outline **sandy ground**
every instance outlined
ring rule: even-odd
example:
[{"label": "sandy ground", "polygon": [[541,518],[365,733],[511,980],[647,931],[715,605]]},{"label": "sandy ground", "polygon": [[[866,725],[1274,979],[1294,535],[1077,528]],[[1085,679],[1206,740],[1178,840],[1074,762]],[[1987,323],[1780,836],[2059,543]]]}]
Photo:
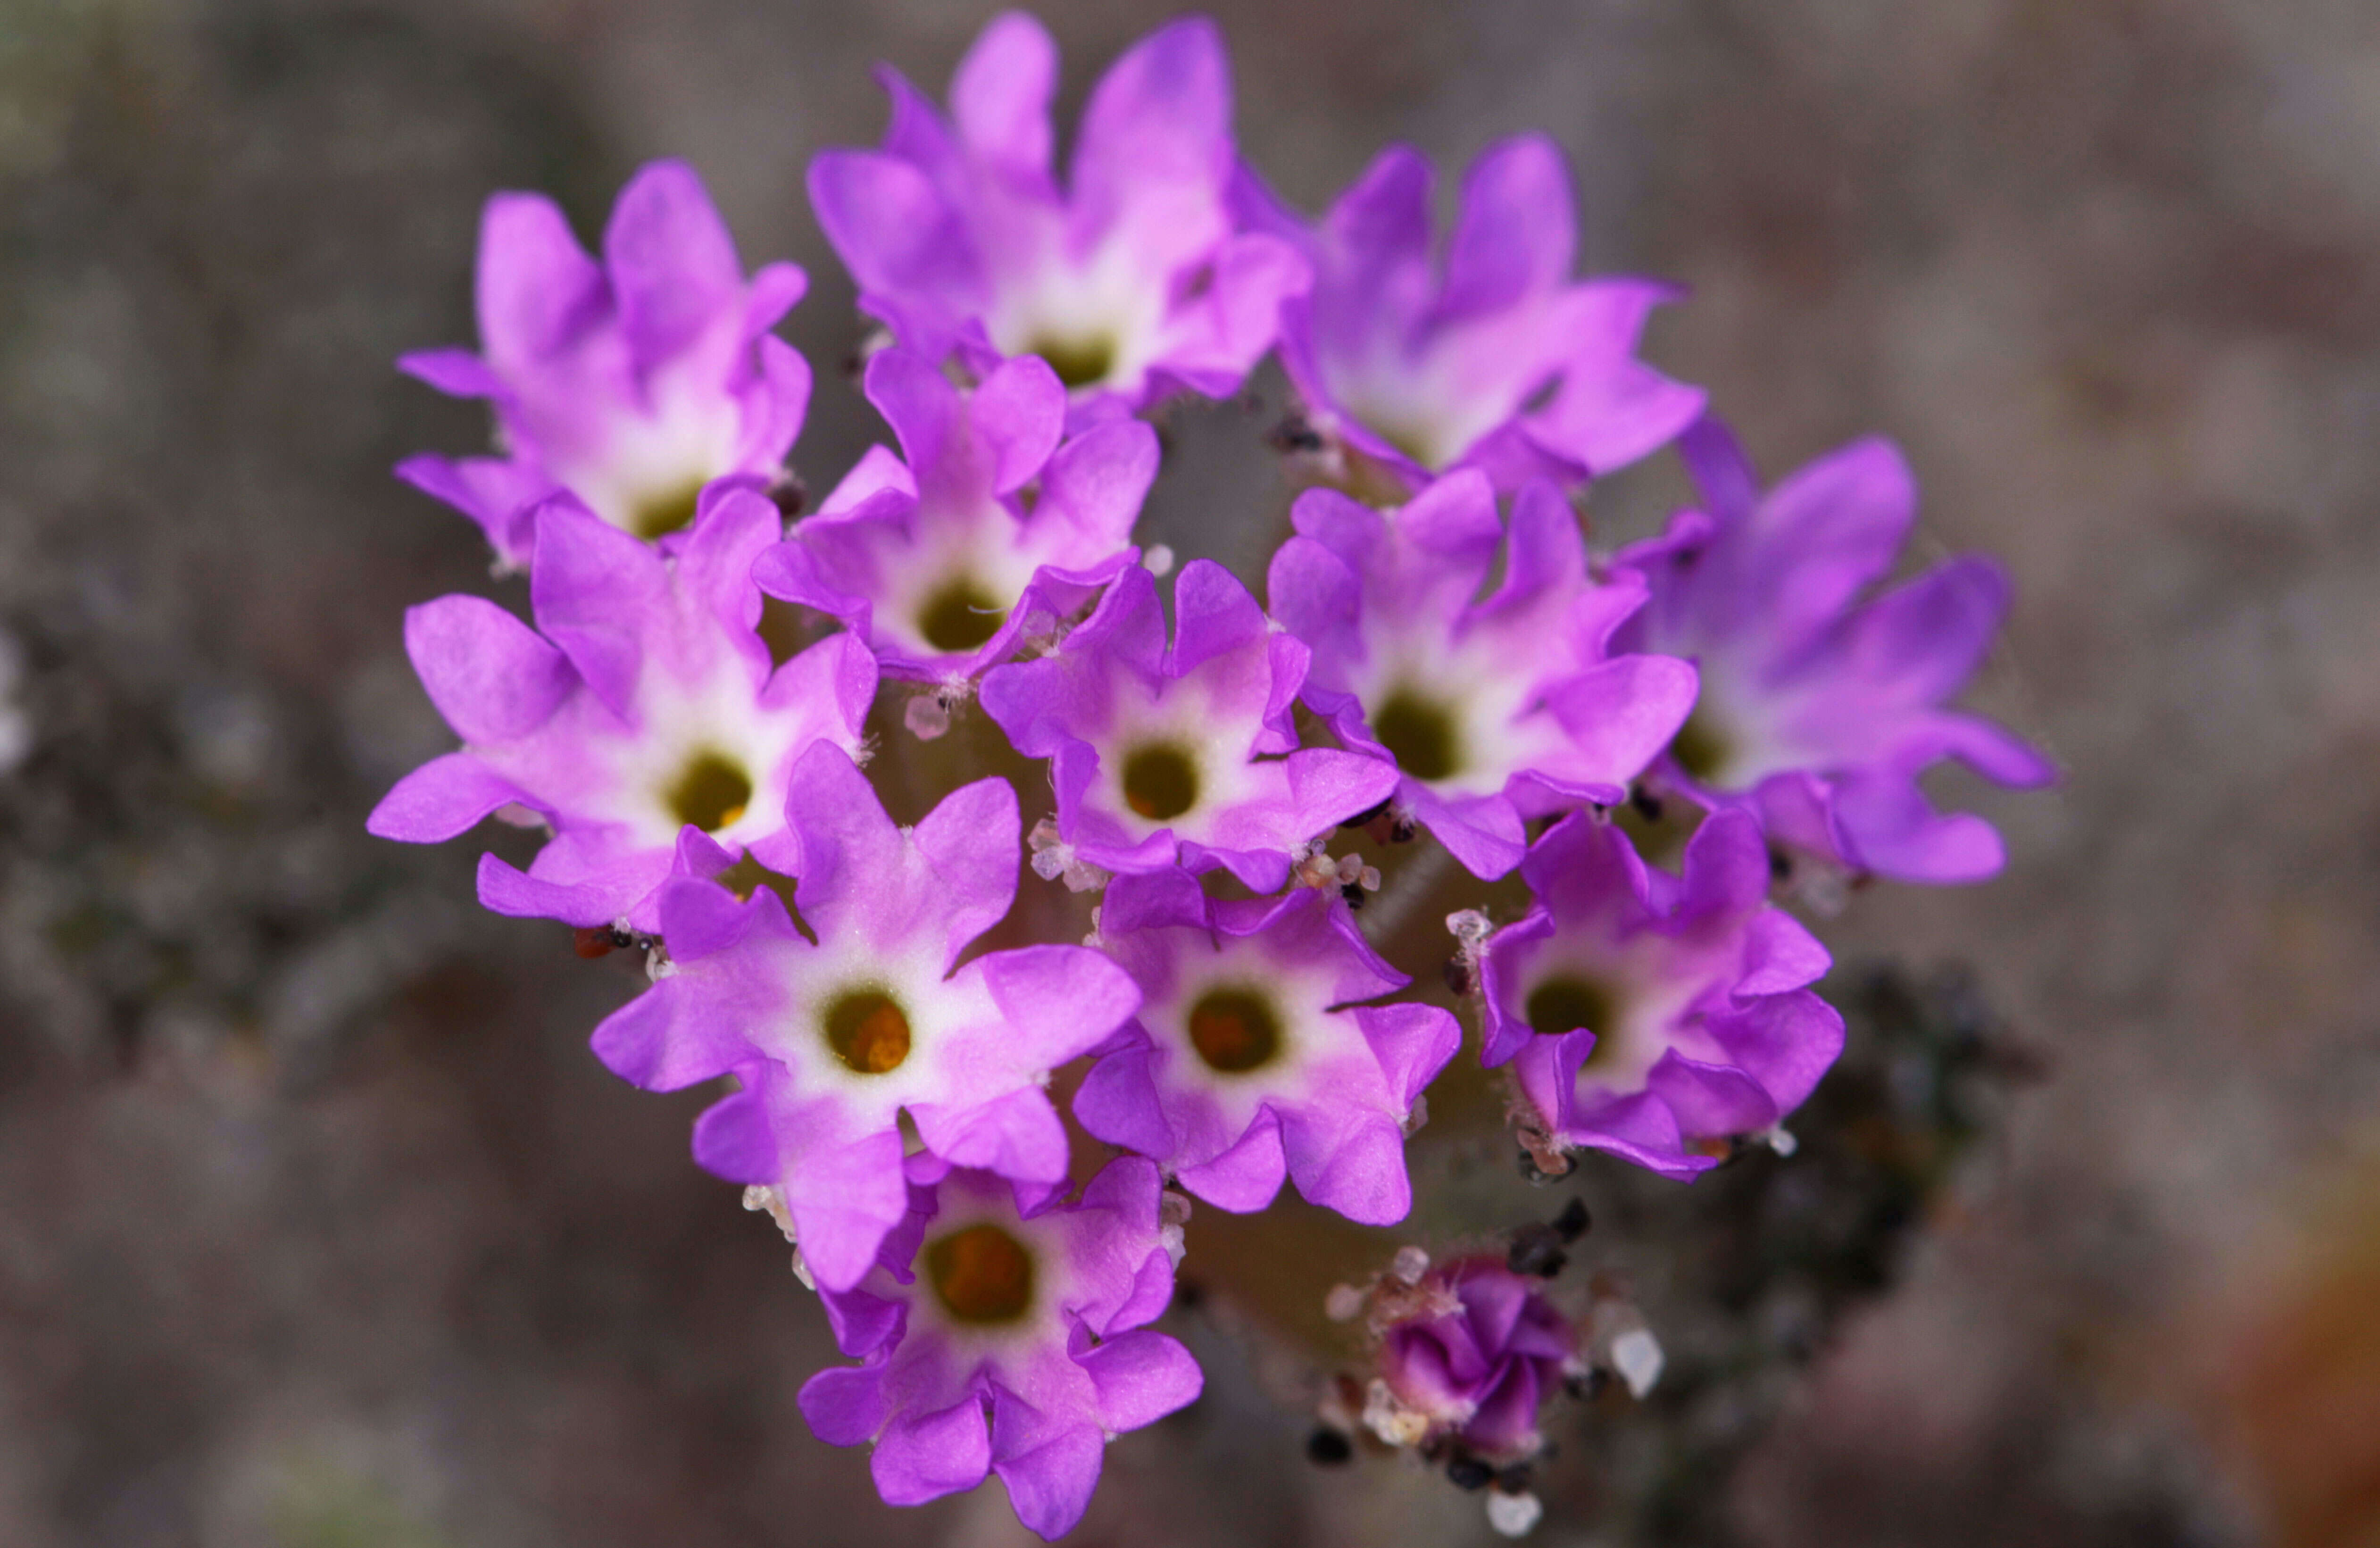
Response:
[{"label": "sandy ground", "polygon": [[[874,433],[840,367],[860,330],[798,189],[811,152],[876,136],[875,58],[937,86],[981,17],[972,6],[408,0],[369,6],[0,2],[0,608],[32,750],[0,785],[0,1541],[14,1545],[655,1545],[1013,1541],[997,1491],[911,1513],[875,1505],[861,1458],[810,1439],[791,1394],[830,1351],[771,1236],[684,1160],[693,1101],[630,1092],[584,1054],[585,1030],[636,985],[625,964],[582,965],[550,927],[487,919],[469,906],[472,843],[413,852],[367,839],[361,815],[397,774],[447,744],[398,649],[401,608],[445,590],[491,590],[477,533],[386,476],[406,452],[472,447],[484,425],[389,369],[402,348],[464,339],[477,205],[495,187],[549,189],[589,228],[638,160],[680,153],[703,170],[750,260],[791,255],[815,278],[789,329],[822,384],[796,461],[821,485]],[[1744,0],[1347,6],[1232,3],[1245,151],[1311,208],[1393,137],[1452,160],[1512,129],[1543,126],[1576,157],[1590,265],[1669,275],[1694,292],[1655,328],[1654,357],[1713,392],[1775,471],[1871,429],[1900,439],[1925,482],[1925,548],[1998,553],[2020,587],[2006,647],[1977,700],[2054,750],[2071,777],[2046,797],[1945,785],[2004,826],[2012,863],[1985,889],[1863,894],[1832,931],[1847,953],[1961,964],[2053,1066],[1937,1212],[1899,1292],[1844,1331],[1735,1489],[1739,1535],[1757,1545],[2141,1542],[2364,1542],[2304,1527],[2256,1425],[2308,1382],[2243,1377],[2322,1245],[2380,1235],[2354,1169],[2380,1132],[2380,30],[2352,0]],[[1318,1474],[1220,1349],[1213,1402],[1119,1445],[1083,1540],[1138,1543],[1480,1541],[1475,1503],[1389,1468]],[[1253,419],[1222,411],[1180,428],[1222,471],[1169,471],[1149,524],[1181,550],[1249,563],[1269,479]],[[1070,47],[1069,91],[1159,11],[1073,4],[1045,14]],[[1608,490],[1597,520],[1641,530],[1678,484],[1659,467]],[[1541,1542],[1610,1542],[1558,1518]]]}]

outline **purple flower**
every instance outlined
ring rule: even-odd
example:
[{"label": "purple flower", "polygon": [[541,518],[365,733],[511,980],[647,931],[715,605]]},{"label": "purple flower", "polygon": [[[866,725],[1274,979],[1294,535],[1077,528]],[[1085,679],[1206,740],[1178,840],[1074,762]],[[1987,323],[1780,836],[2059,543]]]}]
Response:
[{"label": "purple flower", "polygon": [[400,368],[446,394],[491,399],[504,456],[490,457],[415,457],[398,467],[398,475],[475,518],[508,566],[529,563],[534,504],[565,490],[613,526],[649,540],[680,530],[694,518],[698,491],[723,477],[762,489],[778,477],[806,413],[811,376],[803,358],[768,331],[805,293],[807,276],[789,262],[765,265],[747,283],[730,236],[692,169],[666,160],[643,167],[621,193],[606,228],[600,264],[580,248],[559,208],[541,195],[508,192],[490,199],[482,221],[476,290],[483,355],[446,348],[406,355]]},{"label": "purple flower", "polygon": [[1075,1115],[1094,1137],[1152,1156],[1189,1191],[1224,1209],[1245,1213],[1267,1207],[1289,1175],[1304,1197],[1365,1225],[1393,1225],[1412,1207],[1402,1134],[1424,1089],[1457,1051],[1462,1034],[1451,1013],[1427,1005],[1348,1006],[1403,987],[1408,981],[1366,945],[1344,902],[1319,890],[1298,887],[1277,898],[1211,902],[1188,874],[1177,870],[1119,879],[1104,895],[1098,944],[1129,970],[1142,991],[1141,1011],[1101,1052],[1075,1099]]},{"label": "purple flower", "polygon": [[1536,1420],[1541,1406],[1582,1363],[1576,1329],[1541,1293],[1541,1283],[1514,1274],[1499,1260],[1485,1256],[1462,1258],[1432,1267],[1416,1286],[1397,1296],[1400,1313],[1383,1328],[1377,1363],[1392,1405],[1390,1432],[1449,1436],[1466,1453],[1498,1464],[1527,1460],[1544,1447]]},{"label": "purple flower", "polygon": [[1470,168],[1442,264],[1433,262],[1432,168],[1408,147],[1388,149],[1318,224],[1309,227],[1245,172],[1235,189],[1246,224],[1297,240],[1314,269],[1312,290],[1285,303],[1281,346],[1283,361],[1316,428],[1393,472],[1413,489],[1453,467],[1480,467],[1506,492],[1535,477],[1570,482],[1627,464],[1667,444],[1699,413],[1704,395],[1670,380],[1634,357],[1650,310],[1677,294],[1670,287],[1633,278],[1572,282],[1576,217],[1561,152],[1543,136],[1523,136],[1492,145]]},{"label": "purple flower", "polygon": [[1557,824],[1531,848],[1522,871],[1536,899],[1529,914],[1488,938],[1480,954],[1488,1065],[1513,1062],[1519,1086],[1556,1146],[1599,1148],[1670,1176],[1689,1177],[1713,1164],[1690,1142],[1769,1129],[1803,1100],[1842,1049],[1842,1018],[1808,988],[1830,966],[1828,953],[1794,919],[1767,903],[1768,857],[1757,823],[1744,812],[1714,814],[1687,842],[1681,878],[1645,867],[1621,829],[1581,811]]},{"label": "purple flower", "polygon": [[1643,602],[1644,582],[1631,573],[1591,580],[1574,512],[1553,485],[1533,481],[1514,500],[1501,584],[1479,600],[1504,536],[1494,492],[1485,473],[1468,469],[1438,481],[1395,512],[1381,512],[1326,488],[1307,491],[1292,509],[1297,533],[1274,556],[1268,583],[1273,616],[1314,652],[1303,699],[1350,746],[1394,761],[1402,774],[1395,801],[1480,878],[1500,877],[1519,862],[1526,844],[1522,821],[1586,802],[1612,804],[1685,719],[1695,697],[1694,669],[1669,656],[1608,653],[1612,629]]},{"label": "purple flower", "polygon": [[782,869],[792,857],[782,817],[794,764],[815,743],[856,752],[877,683],[876,664],[856,639],[831,637],[775,670],[756,629],[761,602],[748,577],[753,559],[780,530],[774,505],[750,491],[728,486],[708,495],[693,532],[659,550],[601,522],[571,501],[548,501],[535,512],[531,602],[540,635],[487,599],[452,594],[407,612],[406,645],[430,698],[466,745],[407,775],[370,816],[369,830],[382,837],[431,843],[457,835],[489,814],[517,808],[553,830],[526,875],[491,856],[481,858],[480,901],[503,914],[653,928],[653,897],[686,829]]},{"label": "purple flower", "polygon": [[1620,633],[1629,648],[1673,652],[1699,662],[1704,693],[1664,762],[1664,782],[1706,808],[1743,807],[1757,813],[1772,837],[1852,869],[1912,882],[1959,883],[1988,879],[2004,864],[1999,835],[1980,816],[1937,813],[1918,786],[1917,774],[1944,757],[1955,757],[1998,784],[2031,787],[2051,783],[2057,771],[2042,755],[1991,722],[1940,707],[1972,677],[2006,613],[2010,588],[2001,568],[1984,557],[1959,557],[1863,603],[1861,593],[1888,572],[1914,518],[1913,476],[1896,449],[1882,440],[1861,441],[1805,467],[1764,495],[1731,434],[1706,420],[1682,445],[1703,494],[1705,511],[1680,514],[1663,536],[1624,550],[1617,559],[1647,576],[1650,602]]},{"label": "purple flower", "polygon": [[868,641],[890,676],[940,681],[969,678],[1089,604],[1106,583],[1137,558],[1129,535],[1160,459],[1154,431],[1136,421],[1099,425],[1062,442],[1066,392],[1042,360],[1026,356],[994,367],[976,389],[962,393],[924,356],[895,348],[875,356],[865,375],[868,396],[894,429],[907,460],[874,446],[814,514],[757,564],[754,578],[770,593],[827,612]]},{"label": "purple flower", "polygon": [[1306,670],[1307,652],[1297,640],[1272,632],[1254,598],[1219,565],[1202,559],[1185,566],[1175,585],[1176,639],[1169,651],[1154,579],[1141,567],[1124,570],[1090,616],[1049,658],[996,668],[983,681],[983,706],[1026,757],[1051,758],[1060,835],[1084,863],[1118,872],[1222,866],[1257,893],[1279,890],[1288,879],[1292,847],[1385,800],[1395,786],[1395,774],[1374,758],[1334,750],[1299,750],[1290,713]]},{"label": "purple flower", "polygon": [[829,239],[858,282],[862,307],[888,323],[901,342],[939,362],[953,353],[978,375],[1005,357],[1036,353],[1049,361],[1093,418],[1136,409],[1183,386],[1216,397],[1232,392],[1275,339],[1281,298],[1305,284],[1305,266],[1290,245],[1273,237],[1235,232],[1226,203],[1233,168],[1229,66],[1212,21],[1185,18],[1151,33],[1117,60],[1093,91],[1083,116],[1065,187],[1054,177],[1049,107],[1058,70],[1054,43],[1038,20],[1012,12],[992,20],[953,74],[950,121],[894,71],[881,72],[894,106],[881,152],[829,151],[811,164],[810,197]]},{"label": "purple flower", "polygon": [[[616,1074],[646,1089],[674,1090],[734,1072],[746,1088],[707,1111],[696,1130],[697,1159],[724,1178],[781,1188],[806,1259],[820,1284],[841,1290],[857,1282],[906,1208],[900,1119],[905,1113],[929,1152],[949,1164],[992,1170],[1025,1184],[1055,1185],[1066,1175],[1067,1140],[1042,1086],[1050,1070],[1102,1042],[1138,1006],[1130,978],[1100,954],[1076,945],[1037,945],[982,954],[953,971],[962,950],[1007,913],[1014,896],[1021,843],[1015,795],[1004,779],[988,778],[955,790],[912,830],[894,826],[865,778],[838,747],[819,745],[796,765],[784,802],[803,934],[773,889],[759,886],[745,903],[709,881],[674,878],[660,892],[660,926],[674,969],[596,1030],[594,1051]],[[725,859],[715,853],[695,869],[716,870]]]},{"label": "purple flower", "polygon": [[1204,1384],[1198,1367],[1180,1342],[1144,1327],[1166,1309],[1172,1294],[1175,1232],[1162,1225],[1158,1169],[1144,1160],[1122,1157],[1102,1169],[1075,1203],[1025,1210],[1008,1184],[983,1172],[954,1171],[912,1192],[915,1204],[863,1285],[822,1297],[840,1347],[865,1363],[821,1371],[801,1388],[798,1404],[817,1435],[832,1444],[873,1444],[870,1470],[887,1504],[915,1505],[973,1487],[996,1471],[1021,1522],[1046,1540],[1059,1537],[1080,1520],[1099,1479],[1105,1442],[1187,1406]]}]

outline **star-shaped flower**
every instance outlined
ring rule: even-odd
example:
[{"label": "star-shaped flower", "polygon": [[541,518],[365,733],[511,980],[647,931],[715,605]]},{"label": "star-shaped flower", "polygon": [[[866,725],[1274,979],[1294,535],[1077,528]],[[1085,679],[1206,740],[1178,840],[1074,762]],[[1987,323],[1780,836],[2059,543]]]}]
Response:
[{"label": "star-shaped flower", "polygon": [[865,778],[838,748],[820,746],[796,766],[784,804],[802,932],[773,889],[758,886],[743,903],[714,882],[679,876],[660,893],[660,926],[674,970],[597,1030],[593,1047],[613,1072],[646,1089],[674,1090],[734,1072],[745,1088],[707,1111],[696,1131],[697,1158],[722,1177],[781,1188],[808,1263],[821,1286],[847,1289],[862,1277],[905,1210],[903,1115],[935,1157],[1047,1188],[1066,1175],[1066,1138],[1042,1085],[1051,1069],[1104,1041],[1139,1005],[1132,980],[1104,956],[1078,945],[1038,945],[985,953],[957,967],[961,953],[1011,908],[1022,847],[1015,795],[1004,779],[983,779],[952,793],[912,830],[894,826]]},{"label": "star-shaped flower", "polygon": [[398,475],[478,520],[506,566],[528,565],[536,504],[565,491],[611,525],[649,541],[678,530],[693,520],[700,490],[722,477],[762,489],[783,475],[785,457],[802,424],[812,382],[807,362],[769,330],[805,294],[807,276],[791,263],[767,264],[747,282],[730,236],[695,173],[681,163],[662,161],[645,166],[621,192],[605,232],[601,262],[588,257],[552,201],[528,193],[500,193],[489,201],[482,221],[476,291],[482,353],[449,348],[408,354],[400,368],[445,393],[490,399],[498,425],[501,456],[455,459],[424,454],[399,465]]},{"label": "star-shaped flower", "polygon": [[1522,870],[1536,901],[1527,916],[1490,935],[1480,953],[1488,1065],[1513,1063],[1520,1089],[1557,1146],[1599,1148],[1666,1175],[1688,1178],[1714,1163],[1691,1142],[1768,1130],[1801,1103],[1842,1050],[1843,1018],[1807,987],[1829,968],[1828,954],[1793,918],[1767,902],[1769,859],[1757,823],[1742,811],[1713,815],[1686,844],[1682,876],[1645,867],[1621,829],[1583,811],[1560,822],[1532,847]]},{"label": "star-shaped flower", "polygon": [[2000,836],[1981,816],[1938,813],[1918,786],[1917,775],[1947,756],[2003,785],[2030,788],[2053,782],[2057,769],[2041,754],[1990,721],[1942,707],[1971,679],[2006,614],[2010,593],[2004,572],[1989,559],[1961,556],[1864,601],[1861,595],[1888,572],[1913,520],[1917,491],[1907,463],[1888,442],[1864,440],[1814,462],[1762,495],[1750,465],[1725,427],[1706,420],[1682,443],[1705,507],[1679,515],[1662,536],[1623,550],[1615,560],[1647,578],[1649,603],[1619,633],[1629,648],[1673,652],[1698,662],[1703,696],[1663,762],[1662,783],[1707,809],[1741,807],[1757,813],[1772,838],[1850,869],[1917,883],[1973,883],[1997,874],[2005,860]]},{"label": "star-shaped flower", "polygon": [[766,497],[735,487],[714,490],[692,532],[664,550],[641,542],[565,500],[539,507],[530,589],[537,632],[486,598],[453,594],[408,611],[407,648],[431,700],[466,745],[406,776],[369,818],[379,836],[429,843],[457,835],[492,812],[518,811],[553,830],[525,875],[490,855],[481,859],[480,900],[499,913],[652,929],[654,891],[668,874],[682,834],[689,828],[775,867],[790,861],[782,815],[794,763],[816,743],[856,753],[878,680],[875,661],[855,638],[832,637],[775,669],[757,630],[761,598],[748,578],[754,556],[777,537],[779,515]]},{"label": "star-shaped flower", "polygon": [[[1478,877],[1509,873],[1526,847],[1522,820],[1590,802],[1612,804],[1685,719],[1695,697],[1694,669],[1670,656],[1611,653],[1611,631],[1643,602],[1643,582],[1633,575],[1591,579],[1574,512],[1552,484],[1532,482],[1514,500],[1508,541],[1486,474],[1468,469],[1436,481],[1402,507],[1385,513],[1329,489],[1308,490],[1292,508],[1297,533],[1274,555],[1268,585],[1274,616],[1314,652],[1303,697],[1348,746],[1393,762],[1401,775],[1394,800]],[[1503,578],[1492,594],[1480,596],[1501,549]]]},{"label": "star-shaped flower", "polygon": [[889,323],[897,339],[938,362],[952,355],[980,375],[1002,358],[1035,353],[1051,364],[1088,419],[1130,412],[1184,387],[1215,397],[1232,393],[1275,339],[1281,299],[1305,283],[1305,265],[1288,242],[1235,229],[1226,200],[1233,171],[1230,71],[1213,22],[1192,17],[1164,26],[1122,55],[1091,92],[1063,185],[1053,173],[1050,104],[1056,81],[1056,46],[1038,20],[1011,12],[993,19],[960,65],[952,82],[950,120],[894,71],[881,72],[894,108],[882,150],[825,152],[810,167],[810,197],[830,240],[859,283],[862,307]]}]

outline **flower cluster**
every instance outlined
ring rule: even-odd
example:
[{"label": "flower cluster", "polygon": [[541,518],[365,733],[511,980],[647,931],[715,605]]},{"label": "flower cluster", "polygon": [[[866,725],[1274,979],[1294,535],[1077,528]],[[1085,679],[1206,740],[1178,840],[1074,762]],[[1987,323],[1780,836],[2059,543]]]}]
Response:
[{"label": "flower cluster", "polygon": [[[1266,1210],[1284,1187],[1362,1226],[1396,1226],[1415,1205],[1409,1143],[1470,1025],[1536,1168],[1556,1173],[1583,1147],[1685,1179],[1790,1115],[1837,1056],[1844,1024],[1815,991],[1828,954],[1769,894],[1783,859],[1923,883],[1977,880],[2001,862],[1982,820],[1935,811],[1916,777],[1946,755],[2012,785],[2046,780],[2046,762],[2002,730],[1941,705],[1971,674],[2006,603],[1998,571],[1964,559],[1864,602],[1910,527],[1911,481],[1890,448],[1864,443],[1761,494],[1702,396],[1636,358],[1658,285],[1575,276],[1568,176],[1548,140],[1518,138],[1479,158],[1442,251],[1433,240],[1428,164],[1392,149],[1317,222],[1290,212],[1238,159],[1222,43],[1206,20],[1173,23],[1128,50],[1092,91],[1062,175],[1052,163],[1056,48],[1035,20],[995,19],[956,70],[946,114],[895,74],[884,145],[819,155],[808,191],[882,338],[861,384],[891,431],[797,520],[780,500],[811,382],[802,358],[771,333],[806,283],[783,263],[749,274],[692,171],[657,163],[629,183],[591,260],[546,199],[492,199],[479,251],[480,348],[407,356],[413,375],[493,406],[499,456],[411,458],[398,472],[477,520],[528,607],[449,595],[407,615],[406,648],[460,746],[402,780],[370,818],[384,837],[440,842],[492,817],[543,835],[526,869],[483,855],[478,888],[489,909],[578,926],[582,948],[643,947],[651,984],[594,1030],[597,1057],[641,1088],[714,1087],[693,1154],[774,1213],[850,1359],[808,1383],[800,1405],[821,1439],[868,1445],[884,1499],[912,1505],[1000,1477],[1025,1525],[1051,1538],[1082,1518],[1108,1442],[1194,1401],[1198,1366],[1163,1332],[1192,1197],[1235,1214]],[[1375,1432],[1496,1469],[1536,1455],[1541,1399],[1601,1367],[1593,1332],[1495,1259],[1420,1260],[1371,1292]],[[1231,396],[1274,353],[1296,392],[1283,468],[1303,485],[1257,594],[1225,567],[1134,546],[1161,445],[1147,416],[1184,395]],[[1661,537],[1609,554],[1590,549],[1578,513],[1592,480],[1677,441],[1704,494]],[[1664,797],[1690,834],[1674,872],[1649,862],[1615,812]],[[1454,961],[1393,924],[1454,911]],[[762,634],[770,598],[805,623]]]}]

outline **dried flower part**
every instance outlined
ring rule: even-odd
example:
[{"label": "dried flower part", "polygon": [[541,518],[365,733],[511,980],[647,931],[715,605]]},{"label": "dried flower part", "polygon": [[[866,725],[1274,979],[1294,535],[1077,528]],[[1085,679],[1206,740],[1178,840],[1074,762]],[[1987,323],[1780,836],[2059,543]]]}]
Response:
[{"label": "dried flower part", "polygon": [[704,488],[723,478],[763,492],[785,476],[783,460],[803,422],[812,383],[807,362],[769,331],[807,290],[807,276],[792,263],[769,264],[746,281],[731,238],[696,174],[679,162],[654,162],[623,189],[606,229],[600,262],[580,249],[559,208],[539,194],[500,193],[482,216],[477,292],[482,354],[450,348],[407,355],[401,368],[444,393],[491,400],[504,456],[456,459],[421,455],[399,466],[398,475],[478,520],[505,566],[526,568],[535,545],[534,506],[548,496],[565,495],[613,527],[644,541],[663,540],[692,524]]}]

